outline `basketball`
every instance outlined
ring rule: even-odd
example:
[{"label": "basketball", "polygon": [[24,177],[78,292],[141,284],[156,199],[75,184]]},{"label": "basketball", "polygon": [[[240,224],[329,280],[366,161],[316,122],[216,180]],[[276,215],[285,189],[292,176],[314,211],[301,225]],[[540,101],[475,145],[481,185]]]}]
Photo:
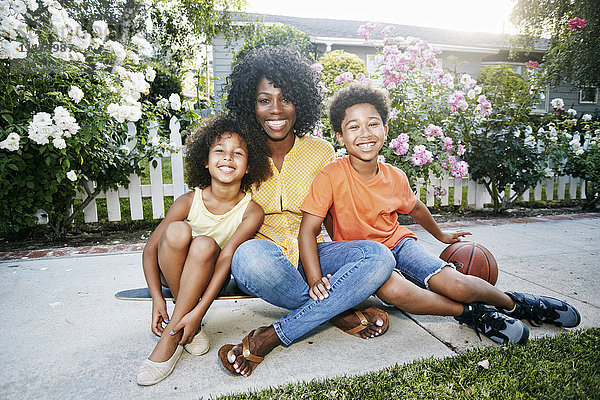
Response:
[{"label": "basketball", "polygon": [[494,286],[497,281],[498,275],[498,270],[497,263],[494,257],[488,249],[481,245],[473,242],[464,241],[460,241],[450,245],[440,253],[440,258],[445,261],[454,264],[457,270],[463,274],[477,276],[487,281]]}]

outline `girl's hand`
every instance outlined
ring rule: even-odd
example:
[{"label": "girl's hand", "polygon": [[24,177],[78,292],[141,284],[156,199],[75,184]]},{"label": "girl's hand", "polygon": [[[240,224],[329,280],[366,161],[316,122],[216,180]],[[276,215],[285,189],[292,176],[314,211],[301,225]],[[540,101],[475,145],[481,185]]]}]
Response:
[{"label": "girl's hand", "polygon": [[199,332],[202,318],[195,318],[192,313],[188,313],[174,326],[170,333],[173,335],[183,329],[182,339],[178,342],[181,345],[185,344],[191,341],[195,335]]},{"label": "girl's hand", "polygon": [[162,334],[164,329],[163,326],[163,321],[166,325],[169,321],[169,316],[167,312],[167,307],[166,302],[163,298],[158,299],[152,299],[152,322],[151,329],[154,334],[160,337]]},{"label": "girl's hand", "polygon": [[451,244],[457,242],[461,240],[461,237],[463,237],[467,235],[471,235],[471,233],[467,231],[456,231],[452,232],[446,231],[442,231],[442,236],[438,239],[442,242],[447,244]]},{"label": "girl's hand", "polygon": [[328,279],[331,278],[331,274],[329,274],[325,277],[323,277],[312,284],[309,289],[309,296],[314,300],[323,300],[328,297],[328,290],[332,289]]}]

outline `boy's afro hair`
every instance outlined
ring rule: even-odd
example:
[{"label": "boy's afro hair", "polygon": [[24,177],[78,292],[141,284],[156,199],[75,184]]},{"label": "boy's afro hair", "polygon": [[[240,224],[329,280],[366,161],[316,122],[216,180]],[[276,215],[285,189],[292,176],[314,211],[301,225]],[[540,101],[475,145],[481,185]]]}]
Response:
[{"label": "boy's afro hair", "polygon": [[331,125],[335,133],[342,133],[341,125],[346,113],[347,109],[357,104],[368,103],[375,107],[381,118],[384,124],[387,124],[390,110],[391,102],[387,93],[385,90],[372,87],[371,85],[357,82],[352,82],[338,91],[332,98],[329,108],[329,117]]},{"label": "boy's afro hair", "polygon": [[276,88],[280,88],[283,95],[288,97],[294,105],[296,111],[295,134],[300,137],[311,131],[320,117],[322,98],[318,85],[320,81],[318,74],[311,66],[309,62],[298,50],[290,46],[265,46],[249,53],[235,64],[231,73],[227,79],[226,89],[228,93],[226,106],[239,120],[251,123],[262,130],[256,120],[255,111],[257,88],[259,81],[264,78],[273,83]]},{"label": "boy's afro hair", "polygon": [[248,173],[243,176],[241,183],[241,190],[245,192],[249,190],[254,183],[258,185],[269,177],[271,173],[270,164],[268,159],[269,149],[264,135],[257,134],[250,126],[238,123],[234,117],[226,113],[219,113],[203,120],[193,128],[186,141],[186,165],[185,169],[186,181],[190,188],[203,188],[211,185],[211,176],[206,165],[208,161],[210,148],[221,135],[227,132],[238,134],[246,144],[248,160]]}]

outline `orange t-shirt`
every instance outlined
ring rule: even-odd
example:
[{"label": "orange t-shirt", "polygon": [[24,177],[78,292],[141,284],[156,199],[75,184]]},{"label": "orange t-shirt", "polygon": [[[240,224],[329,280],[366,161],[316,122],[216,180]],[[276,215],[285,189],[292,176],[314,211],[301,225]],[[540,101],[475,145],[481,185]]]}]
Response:
[{"label": "orange t-shirt", "polygon": [[379,162],[379,170],[376,176],[368,180],[359,175],[350,164],[349,156],[331,161],[315,178],[308,194],[301,207],[302,211],[324,218],[330,209],[333,219],[333,240],[371,240],[380,242],[392,250],[405,236],[415,236],[408,228],[398,223],[398,214],[409,214],[416,205],[416,197],[410,187],[406,174],[401,170],[391,165]]}]

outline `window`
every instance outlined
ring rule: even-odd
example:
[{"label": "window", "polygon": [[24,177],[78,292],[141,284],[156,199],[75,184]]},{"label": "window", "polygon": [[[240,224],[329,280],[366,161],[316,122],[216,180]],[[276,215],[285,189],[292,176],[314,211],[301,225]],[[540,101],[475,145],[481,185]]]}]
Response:
[{"label": "window", "polygon": [[597,103],[598,99],[598,89],[595,87],[585,87],[580,90],[580,94],[579,103]]}]

